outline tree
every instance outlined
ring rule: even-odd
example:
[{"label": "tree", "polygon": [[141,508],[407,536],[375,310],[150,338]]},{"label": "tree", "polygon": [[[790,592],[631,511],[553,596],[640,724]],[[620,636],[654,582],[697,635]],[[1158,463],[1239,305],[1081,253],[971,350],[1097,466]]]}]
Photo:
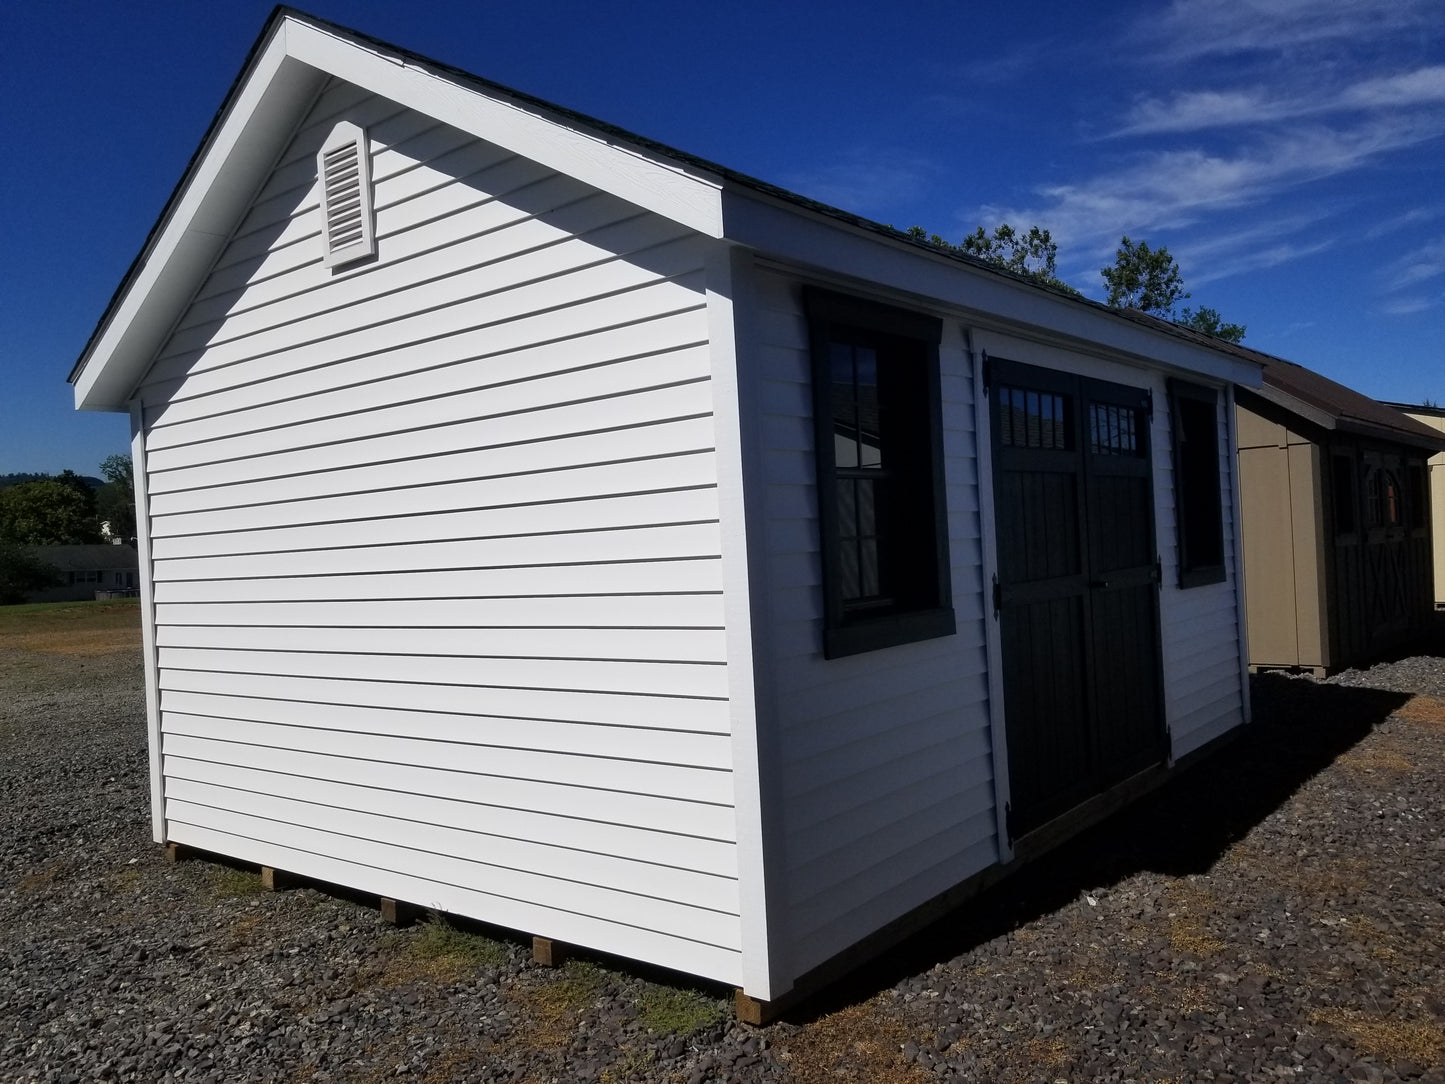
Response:
[{"label": "tree", "polygon": [[1198,309],[1185,308],[1181,311],[1179,321],[1182,326],[1233,343],[1241,342],[1246,332],[1246,326],[1224,322],[1216,310],[1204,306]]},{"label": "tree", "polygon": [[40,559],[26,548],[6,541],[0,541],[0,604],[22,603],[30,593],[61,584],[61,575],[55,567]]},{"label": "tree", "polygon": [[79,544],[98,542],[95,493],[85,481],[68,470],[59,476],[17,485],[0,492],[0,540],[25,545]]},{"label": "tree", "polygon": [[1146,242],[1135,243],[1124,235],[1116,254],[1114,266],[1101,269],[1101,274],[1108,289],[1107,304],[1117,308],[1132,308],[1171,320],[1175,318],[1175,305],[1191,296],[1184,288],[1178,265],[1165,246],[1152,250]]},{"label": "tree", "polygon": [[129,540],[136,536],[135,496],[133,466],[130,456],[117,454],[107,457],[100,465],[100,470],[106,481],[96,494],[97,514],[100,521],[109,524],[111,537]]},{"label": "tree", "polygon": [[1056,270],[1057,246],[1048,230],[1034,225],[1023,235],[1006,223],[1002,223],[990,235],[980,226],[955,246],[937,234],[930,234],[920,226],[913,226],[907,232],[909,236],[944,250],[971,256],[1019,275],[1075,295],[1080,292],[1057,277]]}]

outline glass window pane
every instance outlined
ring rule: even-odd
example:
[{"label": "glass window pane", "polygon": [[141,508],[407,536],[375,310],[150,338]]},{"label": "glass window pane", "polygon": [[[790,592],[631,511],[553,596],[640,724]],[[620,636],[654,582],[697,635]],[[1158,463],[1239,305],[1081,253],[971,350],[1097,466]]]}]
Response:
[{"label": "glass window pane", "polygon": [[860,589],[863,597],[876,597],[882,594],[880,586],[878,552],[878,543],[876,539],[861,539],[859,543],[859,565]]},{"label": "glass window pane", "polygon": [[857,513],[857,503],[854,489],[858,484],[855,479],[838,479],[836,488],[838,500],[838,525],[839,537],[843,539],[852,539],[858,535]]}]

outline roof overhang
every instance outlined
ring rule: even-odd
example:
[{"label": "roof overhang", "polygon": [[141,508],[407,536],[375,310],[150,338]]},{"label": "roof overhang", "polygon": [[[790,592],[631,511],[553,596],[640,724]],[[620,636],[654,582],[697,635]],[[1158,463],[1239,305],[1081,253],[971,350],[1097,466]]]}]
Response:
[{"label": "roof overhang", "polygon": [[1166,321],[1137,319],[1127,313],[958,258],[870,223],[839,221],[839,217],[792,206],[766,193],[730,185],[723,194],[725,237],[782,262],[912,295],[921,303],[958,312],[974,326],[1001,331],[1113,357],[1217,381],[1255,387],[1261,385],[1261,365],[1199,342],[1199,337],[1173,333]]},{"label": "roof overhang", "polygon": [[271,18],[167,205],[70,375],[79,409],[126,411],[137,386],[320,92],[332,78],[341,79],[599,188],[703,234],[742,246],[790,267],[911,296],[924,305],[958,314],[975,326],[1023,335],[1220,382],[1259,387],[1260,366],[1172,330],[1170,326],[1067,295],[912,240],[896,231],[841,212],[339,27],[281,8]]},{"label": "roof overhang", "polygon": [[1247,394],[1255,396],[1325,431],[1365,437],[1437,451],[1445,450],[1445,433],[1434,435],[1415,433],[1374,423],[1347,415],[1338,415],[1309,403],[1286,391],[1268,384],[1250,389]]},{"label": "roof overhang", "polygon": [[602,128],[549,114],[539,103],[453,71],[285,9],[276,10],[201,145],[69,377],[79,409],[126,411],[135,387],[218,256],[319,92],[334,76],[607,191],[707,235],[721,237],[721,179],[706,170],[666,159]]}]

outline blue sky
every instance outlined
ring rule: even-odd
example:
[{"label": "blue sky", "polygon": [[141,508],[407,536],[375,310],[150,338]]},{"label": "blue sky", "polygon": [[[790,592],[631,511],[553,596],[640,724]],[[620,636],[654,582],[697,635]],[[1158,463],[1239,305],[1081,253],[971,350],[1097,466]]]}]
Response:
[{"label": "blue sky", "polygon": [[[1245,344],[1293,359],[1383,400],[1445,402],[1445,9],[1439,0],[1175,0],[1163,3],[836,2],[821,4],[530,1],[525,4],[314,0],[310,12],[885,223],[921,226],[955,239],[979,225],[1047,226],[1059,243],[1061,275],[1094,298],[1121,233],[1171,249],[1193,298],[1248,328]],[[9,151],[0,186],[0,471],[94,471],[102,457],[129,448],[124,417],[74,413],[66,375],[180,175],[271,9],[249,1],[117,4],[73,2],[0,5],[0,138]]]}]

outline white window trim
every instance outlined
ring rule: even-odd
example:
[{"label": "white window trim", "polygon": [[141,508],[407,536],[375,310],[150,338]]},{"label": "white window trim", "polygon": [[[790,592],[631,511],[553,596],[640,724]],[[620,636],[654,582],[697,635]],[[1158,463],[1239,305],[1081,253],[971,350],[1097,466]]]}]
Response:
[{"label": "white window trim", "polygon": [[365,130],[351,122],[343,121],[336,124],[317,154],[318,183],[323,230],[324,266],[336,269],[376,255],[376,244],[370,166],[369,143]]}]

